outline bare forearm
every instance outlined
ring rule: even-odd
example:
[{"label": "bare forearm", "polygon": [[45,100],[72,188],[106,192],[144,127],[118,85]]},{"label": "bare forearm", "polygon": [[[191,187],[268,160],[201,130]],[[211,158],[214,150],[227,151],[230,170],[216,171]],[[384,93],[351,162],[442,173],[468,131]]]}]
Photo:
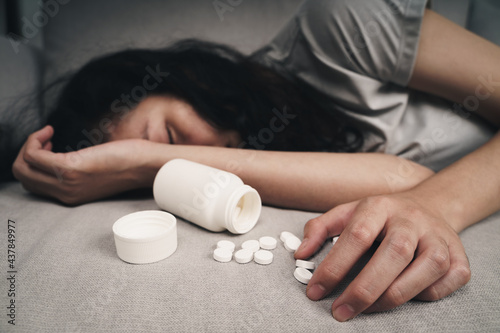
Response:
[{"label": "bare forearm", "polygon": [[[471,33],[433,12],[427,11],[424,17],[417,59],[412,77],[409,83],[410,87],[435,94],[455,102],[467,112],[475,112],[488,120],[494,125],[500,126],[500,67],[498,63],[500,47]],[[413,190],[416,200],[424,199],[425,205],[436,206],[444,218],[459,231],[500,209],[500,139],[498,135],[486,145],[430,178]]]},{"label": "bare forearm", "polygon": [[357,153],[352,154],[303,152],[290,152],[260,151],[217,147],[152,144],[148,150],[148,159],[149,177],[144,185],[152,185],[153,176],[162,165],[173,158],[182,158],[205,164],[237,174],[245,182],[258,190],[266,204],[290,208],[318,211],[326,211],[336,205],[372,195],[389,193],[408,190],[433,174],[430,170],[411,162],[390,155]]},{"label": "bare forearm", "polygon": [[410,191],[417,198],[422,198],[424,205],[433,206],[451,225],[458,232],[499,210],[500,204],[500,134],[497,134],[492,140],[479,149],[463,158],[449,167],[441,171],[420,184]]}]

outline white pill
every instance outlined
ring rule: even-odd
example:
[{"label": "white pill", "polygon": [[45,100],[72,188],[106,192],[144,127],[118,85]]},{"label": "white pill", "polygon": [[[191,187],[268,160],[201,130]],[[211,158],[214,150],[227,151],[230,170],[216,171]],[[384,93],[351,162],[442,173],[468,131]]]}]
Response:
[{"label": "white pill", "polygon": [[285,242],[286,239],[293,236],[293,237],[297,237],[295,235],[287,231],[282,231],[284,232],[281,232],[280,236],[280,240],[283,242]]},{"label": "white pill", "polygon": [[294,272],[294,277],[300,282],[304,284],[307,284],[310,280],[313,274],[308,270],[302,267],[297,267]]},{"label": "white pill", "polygon": [[314,270],[315,266],[315,263],[311,261],[307,261],[298,259],[296,261],[296,267],[301,267],[310,270]]},{"label": "white pill", "polygon": [[260,250],[254,253],[254,261],[259,264],[263,265],[267,265],[273,262],[273,253],[267,250]]},{"label": "white pill", "polygon": [[339,237],[337,236],[335,237],[334,238],[333,236],[332,241],[333,246],[337,241]]},{"label": "white pill", "polygon": [[286,239],[284,243],[284,247],[285,247],[287,251],[291,252],[295,252],[299,247],[301,243],[301,241],[298,237],[294,236]]},{"label": "white pill", "polygon": [[263,249],[270,250],[275,249],[277,245],[277,242],[275,238],[268,236],[264,236],[259,239],[259,243],[261,248]]},{"label": "white pill", "polygon": [[241,249],[237,251],[236,251],[234,255],[235,261],[241,264],[247,263],[253,260],[254,252],[249,249]]},{"label": "white pill", "polygon": [[227,240],[222,240],[217,242],[217,248],[222,248],[227,249],[231,252],[234,252],[235,246],[236,245],[232,242]]},{"label": "white pill", "polygon": [[253,252],[257,252],[260,248],[260,244],[258,240],[248,240],[244,242],[243,242],[241,246],[242,249],[248,249],[252,251]]},{"label": "white pill", "polygon": [[216,261],[223,262],[227,262],[231,261],[232,257],[232,251],[231,251],[226,248],[216,248],[213,253],[213,257]]}]

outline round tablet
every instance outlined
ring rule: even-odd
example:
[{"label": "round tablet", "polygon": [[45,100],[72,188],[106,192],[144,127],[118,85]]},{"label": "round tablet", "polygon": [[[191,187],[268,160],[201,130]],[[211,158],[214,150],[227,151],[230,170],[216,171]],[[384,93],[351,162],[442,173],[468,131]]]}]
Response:
[{"label": "round tablet", "polygon": [[219,240],[217,244],[217,248],[223,248],[227,249],[232,252],[234,252],[235,246],[236,245],[232,242],[227,240]]},{"label": "round tablet", "polygon": [[298,237],[294,236],[286,239],[284,243],[284,247],[285,247],[287,251],[291,252],[295,252],[299,247],[301,243],[301,241]]},{"label": "round tablet", "polygon": [[333,236],[332,241],[333,246],[337,241],[339,237],[337,236],[335,237],[334,238]]},{"label": "round tablet", "polygon": [[258,240],[248,240],[244,242],[243,242],[241,246],[242,249],[248,249],[252,251],[253,252],[257,252],[260,248],[260,244]]},{"label": "round tablet", "polygon": [[313,274],[308,270],[302,267],[297,267],[294,272],[294,277],[300,282],[304,284],[307,284],[310,280]]},{"label": "round tablet", "polygon": [[290,232],[286,231],[282,231],[284,232],[281,232],[280,236],[280,240],[283,242],[285,242],[286,239],[292,236],[295,237],[296,237],[295,235]]},{"label": "round tablet", "polygon": [[273,253],[267,250],[260,250],[254,253],[254,261],[259,264],[263,265],[267,265],[273,262]]},{"label": "round tablet", "polygon": [[226,248],[216,248],[213,253],[213,257],[216,261],[223,262],[227,262],[231,261],[232,257],[232,251],[231,251]]},{"label": "round tablet", "polygon": [[271,250],[276,248],[277,242],[275,238],[273,237],[268,236],[264,236],[259,239],[259,242],[260,246],[262,249]]},{"label": "round tablet", "polygon": [[311,261],[307,261],[298,259],[296,261],[296,267],[301,267],[310,270],[314,270],[315,266],[315,263]]},{"label": "round tablet", "polygon": [[241,264],[247,263],[253,260],[254,253],[252,250],[248,249],[241,249],[237,251],[236,251],[234,255],[235,261]]}]

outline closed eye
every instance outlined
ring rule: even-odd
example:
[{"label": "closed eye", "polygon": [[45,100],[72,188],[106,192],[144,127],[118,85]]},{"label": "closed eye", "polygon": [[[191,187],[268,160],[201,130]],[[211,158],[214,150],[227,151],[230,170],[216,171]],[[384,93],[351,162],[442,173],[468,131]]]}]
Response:
[{"label": "closed eye", "polygon": [[169,144],[174,144],[174,143],[171,131],[169,127],[167,127],[167,131],[169,140]]}]

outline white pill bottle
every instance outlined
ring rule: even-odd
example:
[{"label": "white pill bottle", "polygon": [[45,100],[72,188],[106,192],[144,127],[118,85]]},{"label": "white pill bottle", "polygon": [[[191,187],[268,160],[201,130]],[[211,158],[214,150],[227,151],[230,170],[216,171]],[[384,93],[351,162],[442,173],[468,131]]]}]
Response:
[{"label": "white pill bottle", "polygon": [[227,230],[235,234],[242,234],[251,230],[258,221],[262,206],[261,199],[257,191],[244,183],[239,177],[231,173],[201,164],[182,159],[175,159],[166,163],[158,172],[154,180],[153,191],[155,200],[160,208],[211,231],[218,232]]}]

